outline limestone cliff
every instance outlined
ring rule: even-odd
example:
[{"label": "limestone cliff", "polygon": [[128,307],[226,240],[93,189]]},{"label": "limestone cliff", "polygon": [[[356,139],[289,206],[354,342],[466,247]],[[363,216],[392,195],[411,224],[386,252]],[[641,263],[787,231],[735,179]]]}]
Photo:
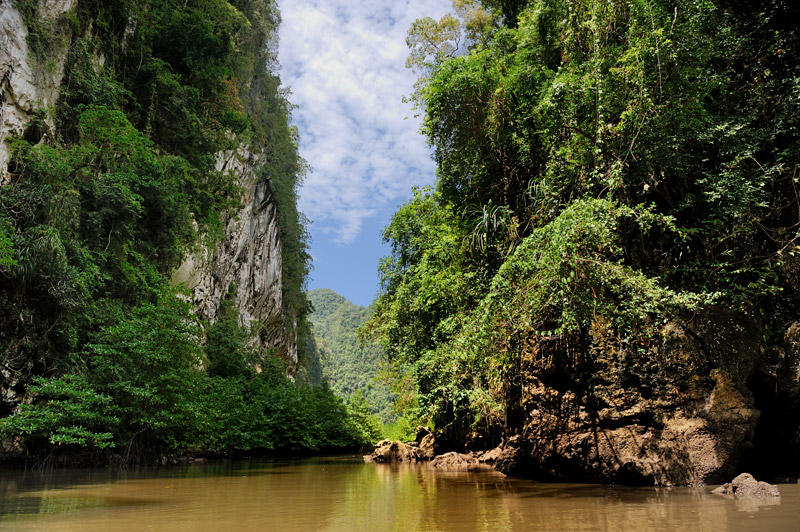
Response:
[{"label": "limestone cliff", "polygon": [[[215,323],[222,300],[232,282],[236,287],[235,300],[241,323],[252,331],[251,343],[263,350],[272,351],[287,362],[289,373],[293,372],[298,359],[295,325],[285,318],[282,289],[282,246],[276,211],[268,182],[259,180],[254,170],[259,158],[242,147],[235,152],[219,153],[217,159],[217,170],[233,173],[242,192],[241,206],[236,213],[224,219],[224,237],[211,249],[203,248],[187,251],[185,262],[173,273],[174,284],[183,283],[192,291],[198,314],[211,323]],[[28,30],[22,15],[11,0],[0,0],[0,186],[9,184],[11,178],[7,169],[10,156],[9,138],[23,137],[30,142],[56,142],[53,120],[67,61],[70,37],[68,27],[62,23],[66,13],[75,8],[76,0],[40,0],[38,8],[42,25],[58,43],[45,57],[39,57],[28,45]],[[95,56],[95,62],[102,62],[102,57]]]},{"label": "limestone cliff", "polygon": [[285,323],[282,301],[282,263],[280,233],[275,207],[268,182],[260,181],[254,169],[258,157],[246,150],[218,155],[217,170],[233,172],[238,176],[238,183],[243,191],[242,206],[235,214],[223,220],[225,226],[224,237],[213,249],[202,249],[189,254],[183,263],[174,273],[172,279],[173,284],[184,283],[192,292],[199,315],[211,323],[216,322],[222,302],[232,283],[235,287],[234,299],[239,312],[240,325],[251,329],[251,343],[263,350],[275,349],[275,354],[287,362],[289,371],[293,372],[298,360],[296,338],[293,331],[295,325]]},{"label": "limestone cliff", "polygon": [[[45,65],[32,53],[27,42],[28,30],[19,11],[10,0],[3,0],[0,4],[0,170],[0,184],[5,184],[7,180],[6,169],[10,155],[8,141],[9,137],[22,137],[30,123],[37,115],[38,110],[48,110],[54,108],[59,95],[59,90],[64,71],[68,49],[64,47],[48,57]],[[39,11],[44,15],[43,24],[52,25],[62,15],[74,7],[75,0],[42,0]],[[41,113],[45,120],[43,129],[51,132],[53,124],[46,117],[53,113]]]}]

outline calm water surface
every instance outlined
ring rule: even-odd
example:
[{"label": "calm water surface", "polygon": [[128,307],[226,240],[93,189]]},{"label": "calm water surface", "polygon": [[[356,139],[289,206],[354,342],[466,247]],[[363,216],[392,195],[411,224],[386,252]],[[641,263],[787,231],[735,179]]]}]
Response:
[{"label": "calm water surface", "polygon": [[96,471],[56,471],[49,474],[0,472],[0,531],[79,531],[83,532],[172,531],[403,531],[681,531],[702,532],[741,531],[800,532],[800,485],[781,484],[781,504],[761,505],[712,496],[709,489],[687,489],[628,488],[588,485],[545,484],[504,477],[498,473],[447,473],[414,466],[395,467],[362,463],[360,457],[292,461],[262,461],[198,464],[182,467],[122,472]]}]

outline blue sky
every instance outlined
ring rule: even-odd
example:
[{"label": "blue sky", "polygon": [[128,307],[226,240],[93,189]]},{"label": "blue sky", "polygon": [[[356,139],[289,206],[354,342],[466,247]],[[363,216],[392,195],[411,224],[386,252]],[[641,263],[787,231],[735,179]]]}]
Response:
[{"label": "blue sky", "polygon": [[297,106],[292,115],[300,134],[300,152],[312,168],[300,191],[299,207],[313,222],[311,252],[315,264],[308,288],[331,288],[357,304],[367,306],[379,292],[377,263],[390,250],[381,243],[381,232],[398,206],[410,197],[412,187],[433,184],[435,177],[435,167],[423,137],[418,133],[420,122],[410,105],[401,100],[413,91],[414,74],[403,66],[408,53],[405,43],[406,30],[414,20],[426,16],[438,19],[451,10],[450,0],[319,0],[281,0],[280,57],[282,82],[291,89],[290,100]]}]

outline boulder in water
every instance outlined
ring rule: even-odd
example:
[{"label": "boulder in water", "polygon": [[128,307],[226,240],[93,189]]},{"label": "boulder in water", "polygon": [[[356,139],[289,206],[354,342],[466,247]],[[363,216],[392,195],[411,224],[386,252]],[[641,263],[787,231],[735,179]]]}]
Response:
[{"label": "boulder in water", "polygon": [[393,441],[386,439],[378,443],[374,451],[369,455],[364,456],[364,460],[368,462],[384,463],[405,462],[414,462],[427,459],[424,454],[416,445],[408,444],[398,441]]},{"label": "boulder in water", "polygon": [[780,497],[780,493],[777,486],[762,481],[758,481],[751,475],[747,473],[742,473],[731,481],[713,490],[712,493],[720,495],[726,495],[740,497],[754,497],[771,498]]}]

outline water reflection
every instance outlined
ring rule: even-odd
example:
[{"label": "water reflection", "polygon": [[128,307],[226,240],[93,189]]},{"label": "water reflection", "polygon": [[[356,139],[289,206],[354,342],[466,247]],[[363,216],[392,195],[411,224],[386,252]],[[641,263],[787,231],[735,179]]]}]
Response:
[{"label": "water reflection", "polygon": [[496,473],[448,473],[410,465],[386,466],[361,463],[358,457],[290,462],[256,461],[237,463],[216,462],[169,469],[122,472],[95,471],[55,472],[48,476],[25,473],[0,476],[0,530],[95,531],[163,530],[168,531],[208,530],[241,532],[278,530],[357,531],[587,531],[690,530],[697,532],[755,530],[798,531],[799,486],[782,484],[782,502],[774,506],[755,506],[709,494],[707,490],[605,487],[593,485],[555,485],[508,478]]}]

